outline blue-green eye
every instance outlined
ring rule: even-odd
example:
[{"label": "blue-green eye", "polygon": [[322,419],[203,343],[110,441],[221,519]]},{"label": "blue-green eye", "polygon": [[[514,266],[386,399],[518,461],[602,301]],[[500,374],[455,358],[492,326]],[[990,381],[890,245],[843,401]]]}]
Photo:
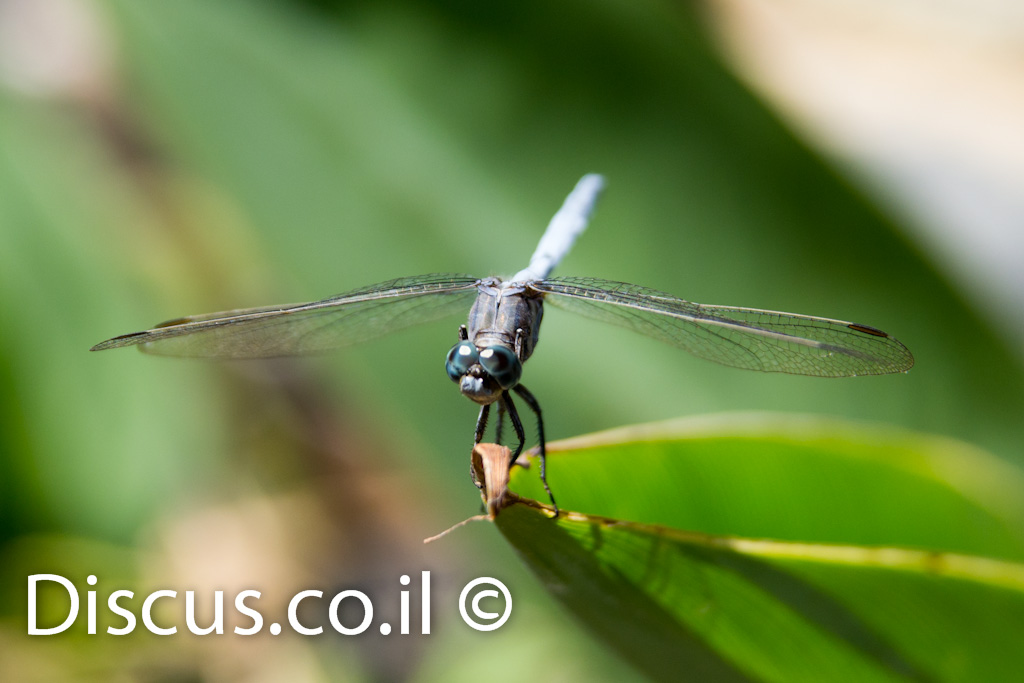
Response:
[{"label": "blue-green eye", "polygon": [[522,371],[522,367],[512,350],[502,346],[490,346],[479,353],[479,362],[487,373],[504,389],[510,389],[518,384]]},{"label": "blue-green eye", "polygon": [[479,362],[479,354],[474,344],[468,341],[463,341],[456,345],[449,351],[446,361],[446,370],[449,377],[455,382],[459,382],[460,378],[469,371],[470,367]]}]

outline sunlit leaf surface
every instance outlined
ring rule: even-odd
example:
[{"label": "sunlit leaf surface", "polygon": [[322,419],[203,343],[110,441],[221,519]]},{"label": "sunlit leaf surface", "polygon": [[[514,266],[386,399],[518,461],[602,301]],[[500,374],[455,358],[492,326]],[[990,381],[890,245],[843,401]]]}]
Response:
[{"label": "sunlit leaf surface", "polygon": [[[1024,632],[1024,578],[1020,505],[1024,483],[992,457],[957,442],[834,422],[733,415],[732,419],[641,426],[563,443],[549,458],[550,481],[565,512],[554,521],[546,509],[517,503],[498,514],[497,526],[553,595],[598,636],[647,673],[661,680],[726,681],[1010,681],[1024,667],[1024,656],[1014,644]],[[513,484],[539,494],[533,472],[519,470]],[[896,481],[902,496],[890,494]]]}]

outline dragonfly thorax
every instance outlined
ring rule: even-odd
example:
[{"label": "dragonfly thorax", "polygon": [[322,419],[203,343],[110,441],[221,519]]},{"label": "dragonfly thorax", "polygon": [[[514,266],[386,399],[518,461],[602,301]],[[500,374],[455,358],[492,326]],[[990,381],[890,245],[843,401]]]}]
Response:
[{"label": "dragonfly thorax", "polygon": [[540,295],[525,284],[502,282],[496,278],[488,278],[480,282],[477,296],[469,313],[467,328],[468,338],[482,351],[489,347],[503,346],[513,350],[520,362],[525,362],[532,354],[537,342],[543,313],[543,301]]}]

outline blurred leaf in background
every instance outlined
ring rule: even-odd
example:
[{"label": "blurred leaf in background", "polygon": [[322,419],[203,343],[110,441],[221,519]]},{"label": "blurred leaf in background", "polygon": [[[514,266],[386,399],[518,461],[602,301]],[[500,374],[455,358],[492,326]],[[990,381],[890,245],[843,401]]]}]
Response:
[{"label": "blurred leaf in background", "polygon": [[[445,271],[509,274],[523,267],[552,212],[583,172],[602,172],[610,184],[589,230],[557,272],[640,283],[696,301],[784,310],[854,320],[888,330],[912,348],[918,364],[909,375],[829,381],[743,372],[701,362],[666,346],[552,311],[524,379],[542,402],[550,439],[656,419],[724,410],[802,411],[882,422],[966,440],[1020,467],[1024,386],[1020,348],[1007,342],[897,225],[811,151],[724,67],[699,9],[664,2],[381,3],[83,0],[0,1],[0,329],[0,644],[11,680],[154,679],[255,679],[260,672],[292,671],[294,679],[478,679],[481,665],[517,677],[621,680],[632,671],[574,629],[489,528],[472,529],[422,549],[418,541],[477,508],[476,495],[465,474],[475,410],[444,378],[443,360],[460,320],[413,330],[329,358],[261,364],[171,362],[128,352],[86,353],[92,343],[178,315],[319,298],[393,277]],[[62,637],[25,636],[25,577],[32,571],[101,576],[100,589],[262,587],[281,601],[292,588],[362,588],[396,595],[399,575],[435,571],[437,624],[430,638],[215,639],[86,636],[81,622]],[[498,633],[478,634],[460,624],[452,600],[466,580],[483,574],[503,578],[517,598],[516,616]]]}]

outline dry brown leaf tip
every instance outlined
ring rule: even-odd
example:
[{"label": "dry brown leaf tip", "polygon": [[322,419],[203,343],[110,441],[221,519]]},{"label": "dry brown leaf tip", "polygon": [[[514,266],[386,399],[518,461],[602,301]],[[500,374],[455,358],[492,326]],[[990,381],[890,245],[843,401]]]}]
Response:
[{"label": "dry brown leaf tip", "polygon": [[489,443],[482,443],[475,446],[471,455],[471,469],[473,480],[481,492],[487,514],[473,516],[432,537],[425,539],[423,543],[429,543],[439,539],[458,528],[472,521],[493,520],[502,509],[521,499],[508,489],[509,477],[509,464],[511,457],[511,452],[507,447]]},{"label": "dry brown leaf tip", "polygon": [[514,493],[508,490],[509,478],[509,465],[511,458],[511,451],[507,447],[491,443],[481,443],[474,447],[471,458],[474,480],[480,490],[489,518],[494,519],[501,510],[515,502],[518,498]]}]

